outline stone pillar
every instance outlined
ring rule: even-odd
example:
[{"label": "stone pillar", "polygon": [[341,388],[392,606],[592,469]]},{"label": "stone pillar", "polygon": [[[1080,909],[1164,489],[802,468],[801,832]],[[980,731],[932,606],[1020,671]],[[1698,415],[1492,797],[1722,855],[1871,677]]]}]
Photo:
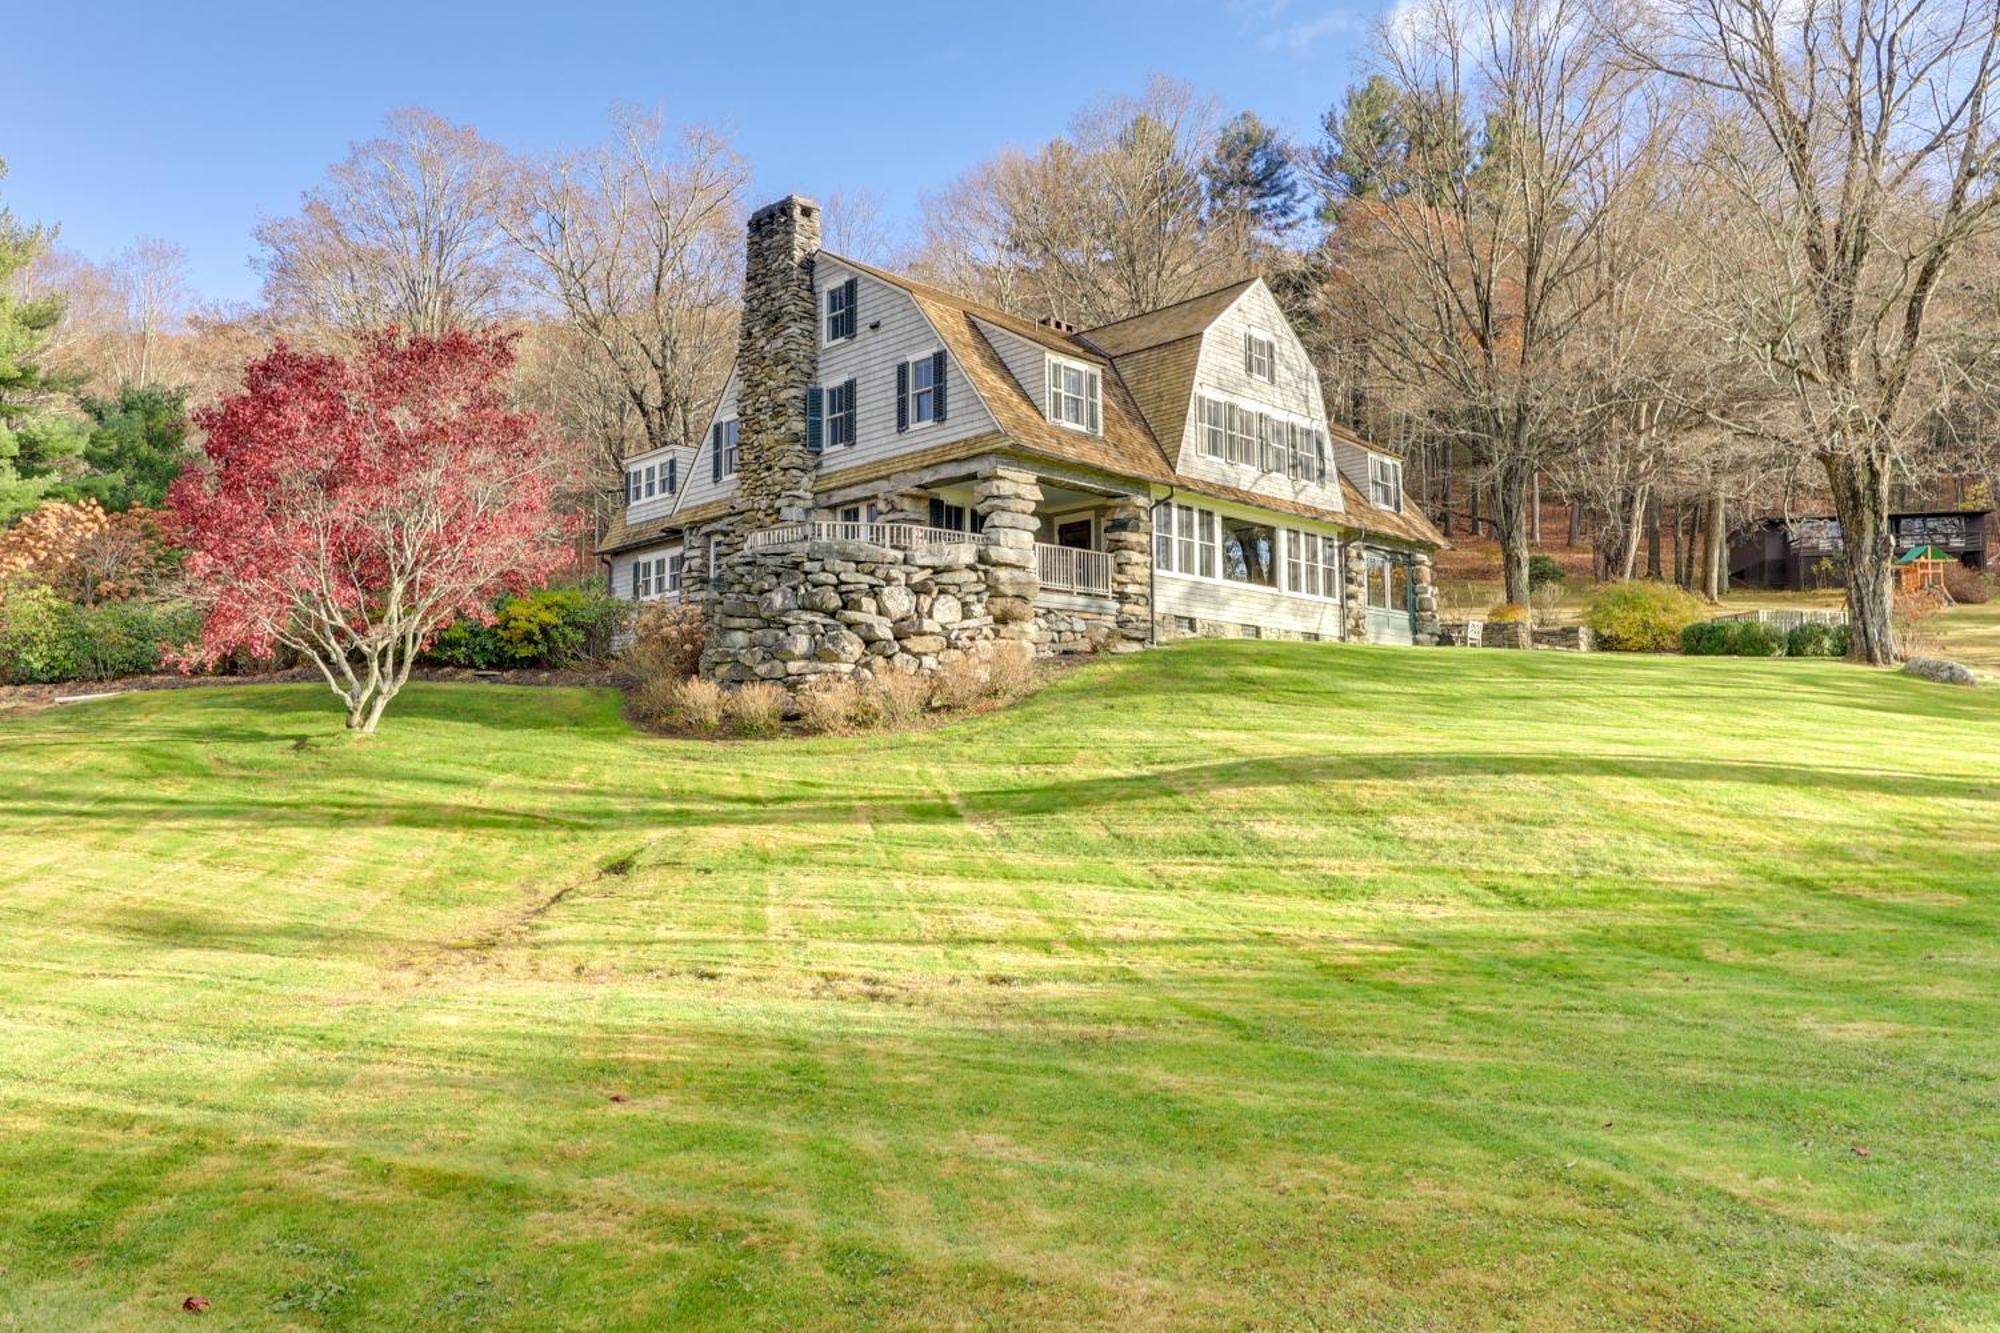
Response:
[{"label": "stone pillar", "polygon": [[1356,535],[1343,542],[1345,608],[1345,637],[1349,642],[1367,643],[1366,554],[1364,542]]},{"label": "stone pillar", "polygon": [[1412,575],[1415,588],[1417,614],[1415,630],[1415,642],[1422,646],[1434,646],[1438,644],[1440,622],[1434,576],[1434,560],[1429,552],[1420,552],[1414,557]]},{"label": "stone pillar", "polygon": [[820,209],[812,200],[789,196],[754,212],[749,221],[738,365],[738,409],[741,457],[737,508],[745,526],[752,529],[811,516],[815,460],[806,447],[806,394],[817,372],[817,310],[812,284],[813,263],[821,242]]},{"label": "stone pillar", "polygon": [[973,507],[982,518],[985,540],[980,549],[980,561],[987,585],[987,610],[1000,640],[1034,644],[1036,640],[1034,601],[1041,591],[1034,547],[1038,523],[1033,511],[1043,496],[1034,473],[1013,466],[995,466],[978,477],[972,491]]},{"label": "stone pillar", "polygon": [[1118,608],[1116,617],[1117,639],[1112,648],[1144,646],[1150,639],[1152,622],[1152,536],[1151,505],[1146,499],[1120,498],[1105,507],[1103,524],[1104,544],[1111,561],[1111,591]]},{"label": "stone pillar", "polygon": [[889,524],[927,526],[930,521],[928,495],[924,492],[893,488],[881,492],[877,499],[878,523]]}]

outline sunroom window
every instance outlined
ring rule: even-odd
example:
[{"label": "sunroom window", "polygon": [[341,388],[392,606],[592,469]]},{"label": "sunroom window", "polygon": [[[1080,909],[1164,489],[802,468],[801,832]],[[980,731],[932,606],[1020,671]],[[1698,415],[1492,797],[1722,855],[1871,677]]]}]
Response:
[{"label": "sunroom window", "polygon": [[1221,527],[1222,577],[1231,581],[1268,587],[1277,587],[1277,533],[1273,527],[1244,519],[1224,517]]},{"label": "sunroom window", "polygon": [[1101,377],[1098,369],[1081,364],[1052,358],[1048,361],[1049,385],[1047,409],[1049,419],[1058,424],[1095,434],[1100,431],[1101,411]]}]

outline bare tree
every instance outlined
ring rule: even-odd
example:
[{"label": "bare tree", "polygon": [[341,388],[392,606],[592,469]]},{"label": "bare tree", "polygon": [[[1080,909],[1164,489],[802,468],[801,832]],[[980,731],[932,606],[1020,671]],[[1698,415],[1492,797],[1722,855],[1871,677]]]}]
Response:
[{"label": "bare tree", "polygon": [[[702,127],[688,128],[669,152],[657,117],[621,113],[608,144],[585,153],[517,164],[501,225],[531,261],[531,282],[564,316],[583,344],[551,345],[579,375],[579,386],[617,398],[588,408],[602,461],[614,464],[627,453],[694,442],[727,373],[739,325],[740,230],[748,168],[718,133]],[[599,364],[579,362],[593,348]]]},{"label": "bare tree", "polygon": [[885,203],[880,195],[866,188],[832,192],[824,199],[823,216],[826,230],[825,245],[833,253],[874,265],[885,266],[895,263],[899,247],[898,229],[888,217]]},{"label": "bare tree", "polygon": [[299,214],[261,222],[255,235],[264,249],[265,298],[279,324],[294,332],[339,341],[355,331],[396,324],[409,332],[432,336],[493,321],[509,312],[513,294],[512,253],[499,226],[505,155],[469,126],[459,126],[420,108],[406,108],[389,116],[386,136],[356,145],[347,158],[330,169],[326,183],[306,194]]},{"label": "bare tree", "polygon": [[1894,662],[1892,484],[1898,474],[1920,470],[1931,423],[1948,392],[1953,367],[1930,313],[1947,267],[1994,222],[1996,43],[2000,43],[2000,12],[1990,0],[1665,0],[1620,15],[1617,24],[1635,61],[1706,92],[1717,124],[1694,163],[1728,186],[1751,222],[1759,253],[1714,255],[1740,277],[1732,335],[1753,350],[1797,414],[1793,445],[1821,465],[1844,534],[1853,657],[1876,665]]},{"label": "bare tree", "polygon": [[161,239],[143,239],[120,256],[111,269],[123,299],[128,351],[118,372],[122,382],[143,386],[173,377],[173,339],[184,332],[193,297],[187,282],[187,254],[181,246]]},{"label": "bare tree", "polygon": [[1185,299],[1252,271],[1240,228],[1212,227],[1206,171],[1216,144],[1216,108],[1184,85],[1157,78],[1140,99],[1116,99],[1085,112],[1066,134],[1031,155],[1011,150],[981,165],[927,204],[923,236],[915,267],[934,280],[1028,315],[1051,315],[1085,324],[1108,322]]},{"label": "bare tree", "polygon": [[1658,141],[1641,77],[1609,59],[1610,45],[1578,0],[1415,0],[1386,24],[1378,61],[1393,98],[1400,142],[1388,153],[1370,151],[1370,189],[1359,193],[1348,176],[1319,175],[1335,217],[1337,299],[1355,303],[1350,322],[1370,329],[1369,349],[1428,409],[1432,420],[1482,467],[1492,496],[1507,600],[1527,602],[1530,484],[1574,443],[1575,373],[1586,320],[1622,279],[1608,270],[1601,234]]}]

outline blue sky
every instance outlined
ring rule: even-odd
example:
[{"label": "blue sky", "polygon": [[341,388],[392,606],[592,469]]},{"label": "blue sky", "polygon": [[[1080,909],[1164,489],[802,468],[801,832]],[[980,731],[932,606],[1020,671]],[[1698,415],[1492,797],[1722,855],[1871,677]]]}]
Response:
[{"label": "blue sky", "polygon": [[614,102],[661,106],[671,121],[701,120],[729,127],[756,172],[756,198],[871,190],[897,220],[913,215],[918,199],[1006,144],[1035,145],[1060,132],[1081,107],[1109,95],[1138,93],[1152,72],[1178,77],[1219,98],[1225,110],[1252,109],[1288,133],[1304,137],[1354,76],[1380,0],[1164,0],[1157,4],[1024,0],[1005,5],[855,3],[798,7],[786,18],[770,0],[723,0],[697,7],[578,0],[354,3],[79,3],[20,6],[8,17],[9,73],[0,82],[0,152],[11,168],[0,194],[20,218],[61,223],[63,245],[103,261],[144,235],[166,238],[188,249],[194,288],[207,298],[242,302],[256,295],[252,230],[260,216],[287,213],[353,141],[373,136],[392,107],[421,104],[518,151],[578,147],[599,137]]}]

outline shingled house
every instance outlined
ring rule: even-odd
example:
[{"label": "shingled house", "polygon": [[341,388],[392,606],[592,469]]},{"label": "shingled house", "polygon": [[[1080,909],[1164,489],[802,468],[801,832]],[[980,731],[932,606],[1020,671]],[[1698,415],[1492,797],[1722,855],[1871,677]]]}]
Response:
[{"label": "shingled house", "polygon": [[997,641],[1045,652],[1137,646],[1187,634],[1426,643],[1436,632],[1429,568],[1441,536],[1404,497],[1400,462],[1327,420],[1316,371],[1269,290],[1256,278],[1097,329],[1029,321],[821,249],[818,205],[790,196],[752,215],[739,355],[698,448],[659,450],[628,460],[624,508],[600,545],[616,593],[636,600],[706,598],[711,614],[710,670],[723,679],[794,678],[889,664],[911,671]]}]

